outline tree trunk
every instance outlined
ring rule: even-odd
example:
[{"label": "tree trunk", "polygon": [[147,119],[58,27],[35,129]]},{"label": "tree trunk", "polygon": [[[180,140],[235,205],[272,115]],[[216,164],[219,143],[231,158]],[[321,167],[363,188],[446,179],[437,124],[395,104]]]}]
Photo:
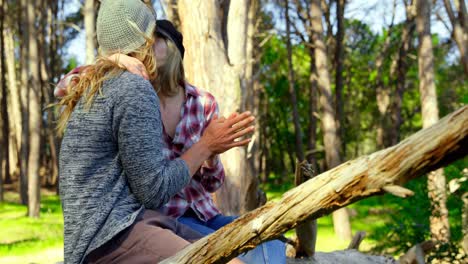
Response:
[{"label": "tree trunk", "polygon": [[289,93],[291,101],[293,122],[294,123],[295,137],[295,150],[297,159],[301,162],[305,159],[302,140],[302,131],[299,118],[298,108],[297,95],[296,95],[294,70],[292,60],[292,52],[290,30],[291,26],[291,22],[289,16],[289,7],[288,0],[284,0],[285,8],[286,30],[287,33],[286,40],[288,63],[288,79]]},{"label": "tree trunk", "polygon": [[394,145],[398,143],[400,139],[400,128],[403,122],[402,114],[401,114],[403,102],[403,95],[406,88],[406,74],[408,69],[407,56],[411,47],[412,40],[413,40],[412,36],[415,28],[414,21],[414,15],[410,9],[413,7],[410,6],[406,6],[406,22],[403,28],[401,42],[398,53],[397,66],[396,90],[395,94],[393,98],[392,113],[392,124],[390,130],[390,145]]},{"label": "tree trunk", "polygon": [[95,6],[94,0],[85,0],[83,12],[86,36],[86,59],[85,63],[90,64],[94,62],[95,58],[95,52],[96,48],[95,43],[95,21],[96,17],[95,12]]},{"label": "tree trunk", "polygon": [[[313,257],[315,254],[315,249],[317,238],[317,220],[313,219],[314,220],[305,221],[302,223],[297,225],[296,229],[297,243],[295,247],[296,255],[295,253],[295,258],[303,257],[304,256],[309,257]],[[295,186],[299,186],[316,175],[314,171],[310,169],[313,167],[305,161],[296,164],[295,177]]]},{"label": "tree trunk", "polygon": [[[296,176],[295,181],[296,186],[302,184],[304,180],[301,165],[306,158],[304,153],[302,129],[300,123],[295,85],[295,74],[292,61],[291,28],[291,22],[289,14],[289,7],[288,0],[284,0],[285,8],[286,30],[287,35],[286,40],[288,63],[288,73],[289,91],[292,107],[292,115],[294,123],[295,135],[295,146],[297,165],[294,167]],[[312,220],[303,223],[297,226],[296,230],[297,242],[295,249],[296,253],[296,257],[303,256],[313,256],[315,252],[315,248],[317,233],[317,224],[316,220]],[[311,67],[311,71],[310,90],[310,116],[308,149],[310,150],[315,149],[315,138],[316,120],[313,112],[315,107],[313,102],[316,88],[315,73]],[[311,154],[312,159],[315,165],[315,160]],[[313,56],[311,55],[311,61]]]},{"label": "tree trunk", "polygon": [[39,173],[40,155],[41,125],[42,121],[41,96],[40,78],[39,67],[39,59],[37,39],[37,33],[35,23],[35,3],[37,2],[28,1],[27,6],[27,17],[29,32],[29,55],[28,59],[29,71],[31,75],[31,86],[29,89],[29,107],[30,111],[29,116],[29,142],[30,148],[28,158],[28,216],[36,218],[39,217],[40,209],[40,188]]},{"label": "tree trunk", "polygon": [[[313,38],[315,46],[315,59],[318,77],[318,85],[321,93],[320,98],[320,105],[322,109],[322,129],[324,137],[324,142],[326,161],[329,170],[337,166],[341,163],[340,153],[340,140],[337,127],[330,85],[330,79],[328,69],[328,61],[325,44],[323,38],[322,13],[319,0],[312,1],[310,10],[312,22]],[[351,240],[351,228],[349,220],[349,216],[345,208],[343,208],[333,213],[333,219],[335,232],[340,239],[345,240]]]},{"label": "tree trunk", "polygon": [[180,20],[177,8],[177,1],[175,0],[162,0],[162,3],[164,3],[164,9],[167,19],[171,21],[176,27],[180,27]]},{"label": "tree trunk", "polygon": [[[20,166],[19,168],[20,160],[21,136],[22,124],[20,95],[19,91],[19,87],[17,84],[16,70],[15,59],[15,52],[13,35],[14,33],[12,29],[4,27],[3,33],[5,44],[5,50],[4,48],[6,63],[6,69],[8,77],[8,85],[11,105],[10,118],[11,129],[14,134],[12,142],[13,148],[14,153],[10,155],[12,167],[10,168],[12,171],[12,175],[16,176],[20,175]],[[8,5],[4,5],[4,8],[8,9]],[[9,182],[8,178],[6,182]]]},{"label": "tree trunk", "polygon": [[28,205],[28,164],[29,142],[29,137],[28,139],[29,131],[29,92],[30,84],[28,80],[28,62],[29,52],[28,47],[29,33],[27,13],[27,0],[21,0],[21,8],[18,8],[18,21],[21,34],[20,49],[21,91],[21,100],[22,124],[20,154],[20,179],[19,190],[21,202],[24,205]]},{"label": "tree trunk", "polygon": [[[263,98],[261,106],[261,111],[263,119],[262,117],[260,120],[261,132],[264,143],[265,144],[261,144],[262,150],[262,158],[263,170],[262,179],[263,183],[267,183],[271,169],[270,159],[271,141],[271,133],[266,129],[269,110],[269,105],[268,98]],[[266,95],[265,93],[265,97],[267,97]]]},{"label": "tree trunk", "polygon": [[[51,45],[49,45],[49,53],[52,61],[50,78],[53,79],[59,78],[60,72],[62,62],[60,53],[61,47],[59,43],[62,36],[61,31],[58,26],[54,23],[50,23],[51,41]],[[51,156],[52,160],[53,170],[52,176],[50,184],[56,187],[58,193],[58,160],[60,148],[60,142],[61,138],[55,133],[51,133],[49,136],[49,143],[51,147]],[[51,20],[54,21],[59,19],[59,1],[51,1],[50,4]],[[57,120],[56,112],[52,110],[51,119]],[[55,129],[54,123],[50,120],[49,128],[53,130]],[[53,100],[53,90],[49,94],[52,102]]]},{"label": "tree trunk", "polygon": [[[254,37],[257,32],[257,28],[256,24],[257,20],[257,13],[259,10],[259,0],[249,0],[250,4],[248,9],[247,28],[246,51],[246,60],[245,73],[242,79],[246,86],[245,91],[246,96],[243,97],[245,101],[245,109],[241,110],[250,110],[256,117],[260,117],[260,90],[261,86],[259,82],[258,77],[254,76],[254,70],[256,66],[254,58],[258,53],[255,47]],[[253,135],[252,143],[249,144],[246,155],[247,159],[246,168],[247,173],[243,176],[246,183],[249,183],[248,188],[242,188],[241,192],[241,196],[244,197],[244,204],[242,207],[244,211],[250,211],[262,205],[266,202],[266,196],[264,192],[259,189],[260,176],[261,172],[260,152],[260,130],[258,126]]]},{"label": "tree trunk", "polygon": [[389,49],[391,46],[391,37],[393,33],[394,26],[394,22],[396,7],[396,0],[394,0],[393,3],[392,15],[392,19],[389,27],[385,36],[382,47],[379,49],[381,50],[376,59],[375,66],[377,72],[376,81],[376,100],[379,113],[380,114],[379,119],[377,126],[377,149],[381,149],[393,145],[388,143],[391,136],[388,135],[389,120],[389,116],[388,112],[390,104],[390,94],[389,85],[385,84],[383,76],[384,66],[384,61],[388,56]]},{"label": "tree trunk", "polygon": [[245,215],[214,233],[201,239],[162,263],[224,263],[243,252],[253,248],[261,243],[275,238],[304,221],[317,218],[339,208],[365,198],[387,192],[404,198],[413,192],[400,186],[405,183],[430,171],[445,165],[468,154],[468,148],[464,147],[468,144],[468,105],[459,109],[432,126],[422,130],[411,136],[397,145],[347,162],[324,173],[285,193],[278,203],[271,202]]},{"label": "tree trunk", "polygon": [[[230,13],[239,15],[228,15],[228,17],[221,17],[223,13],[219,1],[213,0],[199,0],[195,1],[181,0],[178,4],[178,12],[181,23],[181,28],[186,48],[192,52],[187,53],[184,59],[187,79],[197,86],[210,92],[217,98],[220,108],[220,114],[224,115],[240,110],[243,104],[242,100],[243,82],[244,74],[238,70],[243,68],[248,60],[245,56],[245,51],[237,47],[246,47],[247,13],[242,13],[249,1],[232,1],[228,9]],[[221,156],[227,177],[225,183],[216,194],[215,199],[219,209],[225,214],[232,215],[249,210],[245,206],[251,207],[251,200],[256,198],[257,192],[252,192],[256,185],[256,172],[246,172],[247,154],[245,148],[237,148],[229,151]],[[226,48],[223,39],[223,32],[227,32],[227,47]],[[249,190],[247,194],[240,190]],[[226,26],[221,22],[227,22]],[[228,31],[223,31],[224,27]]]},{"label": "tree trunk", "polygon": [[318,89],[317,72],[315,62],[315,58],[314,54],[315,52],[314,48],[309,48],[310,65],[309,86],[309,121],[307,141],[307,150],[306,154],[308,162],[312,165],[316,173],[318,172],[318,168],[317,161],[315,157],[314,152],[316,150],[317,134],[317,105]]},{"label": "tree trunk", "polygon": [[[43,101],[46,106],[53,102],[53,91],[50,87],[49,83],[54,80],[51,76],[53,72],[53,65],[48,65],[46,58],[51,57],[47,52],[47,46],[46,39],[52,40],[53,36],[51,31],[49,31],[47,25],[52,22],[52,13],[51,8],[45,0],[41,9],[44,13],[42,22],[43,28],[40,36],[40,66]],[[54,125],[54,112],[51,108],[47,108],[47,119],[44,124],[43,147],[45,151],[44,155],[46,159],[47,174],[44,180],[44,183],[49,186],[53,186],[56,184],[58,176],[58,161],[57,148],[58,144],[55,136]]]},{"label": "tree trunk", "polygon": [[[468,74],[468,58],[467,49],[468,45],[467,28],[466,28],[464,15],[466,15],[466,9],[464,1],[455,0],[457,11],[457,17],[454,13],[450,0],[443,0],[445,8],[452,26],[452,36],[456,43],[460,53],[460,61],[464,68],[465,74]],[[465,14],[462,13],[465,12]]]},{"label": "tree trunk", "polygon": [[[439,117],[436,90],[434,79],[433,58],[432,42],[430,30],[430,20],[431,2],[427,0],[416,0],[416,26],[419,36],[418,63],[419,80],[420,80],[419,86],[421,101],[423,125],[424,128],[430,127],[436,123]],[[430,226],[432,239],[441,242],[450,242],[450,232],[448,218],[448,211],[446,205],[446,180],[442,169],[437,170],[429,173],[428,178],[428,194],[431,202],[432,212],[430,219]]]},{"label": "tree trunk", "polygon": [[[336,69],[335,82],[335,108],[336,118],[338,133],[341,139],[344,139],[344,112],[343,107],[344,105],[342,96],[343,90],[343,75],[344,53],[343,43],[344,39],[344,20],[345,0],[336,0],[337,33],[336,35],[335,52],[335,65]],[[345,140],[341,140],[341,148],[343,156],[346,157],[346,147]]]},{"label": "tree trunk", "polygon": [[[249,110],[255,114],[258,110],[253,108],[253,39],[255,18],[254,13],[256,9],[257,0],[238,0],[229,2],[229,6],[224,8],[225,21],[227,21],[226,28],[227,38],[225,42],[229,61],[233,66],[234,70],[240,81],[240,111]],[[259,206],[258,174],[258,169],[255,165],[254,160],[254,152],[258,143],[254,140],[245,151],[244,158],[245,165],[240,175],[242,184],[240,190],[241,203],[240,212],[243,213],[254,209]]]},{"label": "tree trunk", "polygon": [[10,173],[9,168],[9,161],[8,157],[9,151],[9,130],[8,128],[9,124],[8,120],[7,103],[6,75],[5,58],[5,44],[3,31],[4,31],[5,14],[4,13],[4,5],[3,0],[0,0],[0,84],[1,88],[0,99],[1,104],[0,107],[0,112],[1,118],[0,122],[1,136],[0,140],[1,144],[0,153],[0,202],[4,201],[3,177]]}]

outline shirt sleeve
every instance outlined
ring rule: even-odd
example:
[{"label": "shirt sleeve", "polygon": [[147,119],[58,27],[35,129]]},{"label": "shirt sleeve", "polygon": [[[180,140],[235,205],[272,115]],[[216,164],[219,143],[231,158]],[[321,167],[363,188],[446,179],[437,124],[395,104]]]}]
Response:
[{"label": "shirt sleeve", "polygon": [[164,144],[161,117],[159,107],[159,100],[150,83],[138,77],[139,80],[136,76],[125,85],[124,90],[113,105],[113,129],[114,137],[118,143],[118,149],[123,168],[132,192],[145,207],[151,209],[157,209],[188,184],[190,178],[188,166],[183,159],[166,160],[162,152]]},{"label": "shirt sleeve", "polygon": [[[215,155],[203,163],[199,171],[200,175],[200,181],[205,190],[212,193],[219,189],[224,182],[225,178],[225,173],[223,165],[221,162],[219,155]],[[215,99],[211,94],[207,93],[208,101],[205,105],[205,118],[206,122],[204,124],[203,130],[207,127],[215,115],[219,115],[219,108],[217,103]]]}]

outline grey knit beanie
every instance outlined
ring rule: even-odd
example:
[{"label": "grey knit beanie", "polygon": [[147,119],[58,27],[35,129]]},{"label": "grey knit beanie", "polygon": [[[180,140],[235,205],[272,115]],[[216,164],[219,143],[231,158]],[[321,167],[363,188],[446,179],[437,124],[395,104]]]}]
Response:
[{"label": "grey knit beanie", "polygon": [[135,51],[146,43],[146,38],[153,38],[156,22],[156,17],[154,12],[140,0],[101,0],[101,4],[98,15],[96,25],[97,38],[101,54],[105,56],[118,52],[123,54],[127,54]]}]

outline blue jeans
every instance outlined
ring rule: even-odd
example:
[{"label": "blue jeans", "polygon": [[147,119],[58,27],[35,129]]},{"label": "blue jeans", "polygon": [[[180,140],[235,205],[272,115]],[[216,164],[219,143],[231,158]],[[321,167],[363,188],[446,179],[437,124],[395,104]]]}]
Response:
[{"label": "blue jeans", "polygon": [[[285,244],[278,240],[273,240],[261,244],[255,248],[247,252],[240,255],[239,258],[246,263],[259,264],[286,264]],[[205,222],[199,219],[195,216],[189,215],[185,215],[178,218],[179,222],[184,224],[204,235],[210,234],[233,221],[238,217],[232,216],[225,216],[220,214]]]}]

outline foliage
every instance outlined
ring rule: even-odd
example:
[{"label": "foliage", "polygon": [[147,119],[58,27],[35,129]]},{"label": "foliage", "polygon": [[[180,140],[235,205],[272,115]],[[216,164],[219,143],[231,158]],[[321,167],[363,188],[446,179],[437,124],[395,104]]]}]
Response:
[{"label": "foliage", "polygon": [[[372,249],[374,252],[397,255],[403,254],[414,245],[430,239],[429,218],[431,213],[429,201],[427,195],[427,178],[423,177],[407,183],[406,187],[414,191],[415,195],[405,199],[389,196],[385,197],[386,202],[396,205],[393,212],[389,214],[384,226],[377,229],[372,233],[370,237],[379,243]],[[441,245],[429,256],[428,260],[444,258],[452,261],[457,257],[459,249],[459,244],[462,238],[461,225],[461,211],[463,204],[459,194],[468,192],[468,187],[466,184],[455,194],[449,195],[447,203],[451,232],[451,243],[446,245]],[[468,166],[468,158],[462,159],[448,166],[444,170],[447,181],[462,177],[462,170]]]}]

